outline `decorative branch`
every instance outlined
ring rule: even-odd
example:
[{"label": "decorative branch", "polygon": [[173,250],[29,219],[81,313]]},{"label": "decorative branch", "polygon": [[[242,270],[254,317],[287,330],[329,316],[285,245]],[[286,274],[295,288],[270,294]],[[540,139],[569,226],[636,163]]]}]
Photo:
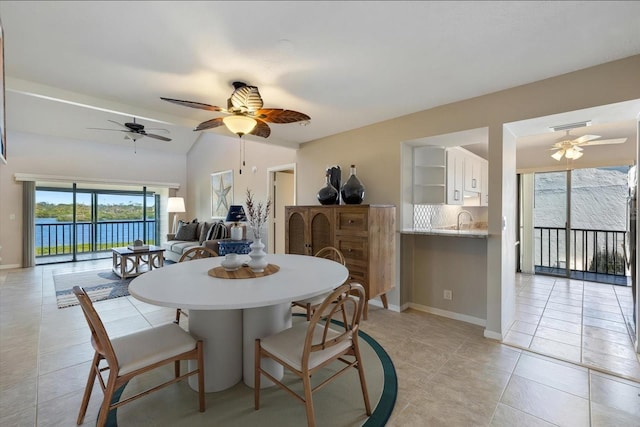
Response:
[{"label": "decorative branch", "polygon": [[271,205],[271,200],[267,199],[266,205],[261,202],[255,203],[253,197],[251,190],[247,188],[246,197],[246,211],[247,221],[253,232],[255,239],[260,239],[263,225],[268,221]]}]

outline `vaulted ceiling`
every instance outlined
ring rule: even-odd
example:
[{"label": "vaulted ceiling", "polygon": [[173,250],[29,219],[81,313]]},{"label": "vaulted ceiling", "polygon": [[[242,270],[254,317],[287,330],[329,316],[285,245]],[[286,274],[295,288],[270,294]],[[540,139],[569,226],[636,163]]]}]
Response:
[{"label": "vaulted ceiling", "polygon": [[[231,83],[239,80],[258,86],[266,107],[292,109],[312,116],[309,126],[273,124],[269,143],[294,147],[312,140],[437,106],[532,82],[640,53],[640,2],[461,1],[387,2],[338,1],[270,2],[110,1],[1,1],[0,16],[4,33],[7,129],[67,137],[75,140],[119,144],[129,143],[118,133],[86,129],[112,127],[108,119],[122,123],[135,117],[148,127],[169,129],[172,142],[166,143],[145,138],[137,142],[162,150],[186,153],[201,133],[191,130],[199,123],[221,114],[183,107],[162,101],[160,96],[223,106],[233,89]],[[224,137],[235,137],[223,127],[207,131]],[[541,126],[530,134],[549,132]]]}]

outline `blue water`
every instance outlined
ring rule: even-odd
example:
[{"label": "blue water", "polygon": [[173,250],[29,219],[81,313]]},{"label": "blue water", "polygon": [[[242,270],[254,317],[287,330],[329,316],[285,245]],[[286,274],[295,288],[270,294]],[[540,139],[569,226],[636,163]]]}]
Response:
[{"label": "blue water", "polygon": [[[143,236],[144,224],[141,222],[112,221],[114,222],[101,222],[97,224],[96,243],[101,250],[118,244],[129,244],[138,239],[145,240]],[[51,246],[52,248],[71,245],[73,224],[68,222],[59,222],[54,218],[36,218],[35,237],[36,247],[47,247]],[[93,243],[93,228],[91,223],[76,223],[77,235],[77,245]],[[147,221],[147,237],[145,243],[149,243],[153,244],[155,241],[155,221]]]}]

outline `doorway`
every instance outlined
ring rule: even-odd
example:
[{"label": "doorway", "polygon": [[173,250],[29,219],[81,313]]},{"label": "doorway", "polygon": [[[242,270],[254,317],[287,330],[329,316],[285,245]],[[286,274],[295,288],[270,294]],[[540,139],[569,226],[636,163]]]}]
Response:
[{"label": "doorway", "polygon": [[284,206],[295,205],[296,201],[296,172],[295,163],[268,168],[268,195],[273,205],[270,222],[271,226],[268,231],[268,253],[281,254],[285,254],[285,239]]}]

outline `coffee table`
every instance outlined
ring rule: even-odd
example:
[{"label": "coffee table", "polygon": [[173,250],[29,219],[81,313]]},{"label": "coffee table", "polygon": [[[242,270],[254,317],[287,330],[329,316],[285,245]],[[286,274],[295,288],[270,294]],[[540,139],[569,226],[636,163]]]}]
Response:
[{"label": "coffee table", "polygon": [[112,248],[112,269],[115,274],[122,278],[134,277],[151,270],[164,266],[164,259],[163,252],[166,250],[158,246],[149,245],[148,248],[137,250],[132,250],[126,247],[120,247]]}]

